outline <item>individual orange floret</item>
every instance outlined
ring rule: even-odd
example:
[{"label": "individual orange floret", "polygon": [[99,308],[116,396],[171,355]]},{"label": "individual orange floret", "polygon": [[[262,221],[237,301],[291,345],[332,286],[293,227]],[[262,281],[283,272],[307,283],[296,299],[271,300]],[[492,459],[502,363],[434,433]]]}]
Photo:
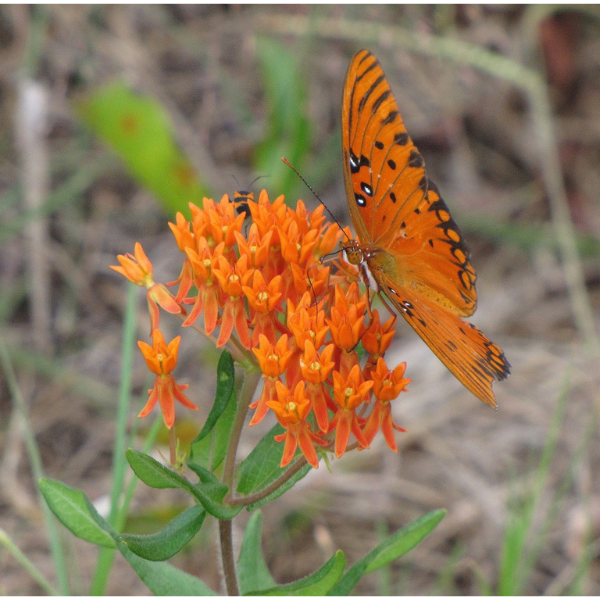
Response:
[{"label": "individual orange floret", "polygon": [[248,286],[243,286],[243,290],[249,305],[254,312],[252,323],[253,327],[252,340],[252,347],[257,345],[261,334],[265,335],[271,343],[275,343],[277,338],[276,330],[282,328],[278,317],[281,311],[280,306],[283,299],[283,295],[281,289],[281,276],[276,276],[267,284],[261,272],[256,270],[253,277],[252,287]]},{"label": "individual orange floret", "polygon": [[255,223],[250,226],[247,238],[237,231],[235,234],[240,254],[240,256],[246,254],[248,257],[249,265],[255,268],[262,268],[266,263],[268,259],[271,245],[271,239],[273,235],[273,230],[268,231],[264,236],[261,236]]},{"label": "individual orange floret", "polygon": [[234,265],[223,256],[218,256],[218,266],[213,268],[213,274],[218,280],[224,295],[223,310],[217,347],[224,345],[230,338],[234,328],[242,345],[247,348],[251,348],[251,341],[248,323],[248,319],[243,292],[243,286],[247,284],[255,269],[248,269],[248,257],[244,255],[237,260]]},{"label": "individual orange floret", "polygon": [[336,345],[336,360],[339,360],[341,375],[346,376],[354,366],[358,365],[358,356],[355,349],[361,339],[366,327],[364,322],[366,305],[365,295],[359,301],[358,287],[357,283],[352,283],[345,294],[340,286],[336,284],[334,303],[330,310],[331,318],[327,320],[333,341]]},{"label": "individual orange floret", "polygon": [[284,333],[275,344],[270,343],[266,336],[262,335],[259,336],[259,347],[251,349],[258,360],[259,366],[263,374],[264,384],[263,390],[260,398],[248,406],[252,409],[256,409],[255,413],[249,425],[251,426],[255,425],[261,421],[267,413],[268,409],[267,403],[275,398],[275,384],[287,370],[287,366],[292,353],[288,346],[288,336]]},{"label": "individual orange floret", "polygon": [[330,344],[319,353],[310,340],[306,340],[304,351],[300,358],[300,367],[303,377],[306,382],[306,394],[310,400],[317,424],[321,432],[327,432],[329,425],[328,409],[330,408],[335,411],[335,407],[325,384],[336,363],[332,359],[334,348],[334,344]]},{"label": "individual orange floret", "polygon": [[378,358],[377,367],[370,373],[374,383],[373,388],[373,393],[376,399],[371,413],[363,430],[364,436],[370,445],[380,427],[389,448],[397,452],[397,446],[394,435],[394,430],[403,432],[407,431],[393,422],[390,402],[396,398],[403,391],[408,391],[404,388],[412,380],[403,378],[406,366],[405,362],[398,365],[393,371],[389,370],[383,358]]},{"label": "individual orange floret", "polygon": [[196,298],[185,301],[195,303],[188,317],[182,325],[186,327],[192,325],[203,311],[204,314],[204,327],[207,334],[211,335],[217,324],[219,312],[219,300],[221,292],[218,281],[214,274],[214,270],[218,267],[218,261],[224,250],[225,246],[223,242],[211,250],[205,238],[198,238],[198,253],[190,248],[186,248],[187,258],[191,268],[194,284],[197,290]]},{"label": "individual orange floret", "polygon": [[236,215],[234,209],[234,205],[230,200],[228,195],[224,195],[219,203],[215,203],[213,199],[203,198],[203,209],[191,203],[190,208],[192,215],[193,231],[196,237],[205,237],[210,247],[214,247],[223,242],[226,248],[225,254],[229,254],[231,248],[236,244],[235,231],[241,231],[243,225],[245,214]]},{"label": "individual orange floret", "polygon": [[321,298],[325,293],[330,283],[330,268],[323,266],[312,257],[309,261],[303,265],[293,263],[289,265],[291,270],[293,283],[293,290],[295,291],[294,298],[300,298],[307,290],[312,293],[313,298]]},{"label": "individual orange floret", "polygon": [[301,377],[299,360],[304,350],[306,341],[310,341],[318,351],[324,343],[330,328],[325,323],[324,301],[312,305],[312,295],[306,291],[296,308],[291,300],[287,301],[288,314],[287,325],[294,338],[295,346],[294,352],[287,370],[287,384],[293,386]]},{"label": "individual orange floret", "polygon": [[151,262],[148,258],[139,242],[136,242],[134,249],[134,255],[129,254],[116,256],[121,266],[115,266],[111,265],[110,268],[124,276],[133,283],[139,286],[147,288],[147,299],[149,308],[151,324],[151,334],[159,325],[159,306],[168,312],[174,314],[186,314],[185,309],[180,306],[177,300],[168,290],[163,284],[154,283],[153,276],[153,267]]},{"label": "individual orange floret", "polygon": [[148,367],[156,376],[154,387],[149,390],[149,398],[145,406],[138,416],[145,417],[151,412],[158,400],[165,424],[169,429],[173,426],[175,418],[175,400],[194,411],[198,409],[182,392],[189,387],[187,384],[179,385],[171,374],[177,363],[178,352],[181,336],[177,336],[167,345],[159,329],[155,329],[153,333],[153,346],[139,340],[138,345],[143,355]]},{"label": "individual orange floret", "polygon": [[318,457],[313,443],[325,446],[327,444],[312,432],[310,424],[306,419],[311,409],[311,404],[305,395],[305,383],[301,380],[295,387],[293,393],[281,382],[276,381],[276,399],[269,401],[268,405],[275,413],[279,422],[286,430],[283,434],[274,437],[276,441],[285,441],[282,459],[280,466],[285,467],[293,458],[297,448],[299,446],[306,459],[314,468],[318,468]]},{"label": "individual orange floret", "polygon": [[373,310],[372,313],[373,318],[371,323],[361,339],[363,347],[369,356],[364,372],[367,377],[376,366],[378,359],[383,356],[389,347],[395,334],[394,325],[396,320],[396,316],[392,316],[383,324],[381,324],[378,310]]},{"label": "individual orange floret", "polygon": [[346,449],[349,439],[350,433],[353,433],[361,447],[367,448],[369,443],[361,430],[359,417],[356,413],[356,409],[369,400],[369,393],[374,384],[374,381],[364,381],[360,367],[356,364],[345,378],[337,371],[333,370],[334,396],[335,403],[339,407],[330,425],[330,430],[335,429],[335,451],[338,458],[342,456]]}]

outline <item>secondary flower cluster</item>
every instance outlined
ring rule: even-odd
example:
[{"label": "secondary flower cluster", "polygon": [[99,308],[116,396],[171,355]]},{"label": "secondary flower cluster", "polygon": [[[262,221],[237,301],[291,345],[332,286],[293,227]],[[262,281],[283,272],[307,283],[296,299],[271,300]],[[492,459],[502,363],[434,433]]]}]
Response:
[{"label": "secondary flower cluster", "polygon": [[[403,431],[392,419],[390,404],[411,380],[404,378],[405,362],[389,370],[383,357],[394,335],[394,317],[381,324],[377,310],[371,312],[367,293],[359,291],[357,270],[340,259],[323,264],[322,257],[332,253],[344,234],[336,224],[326,223],[322,205],[311,213],[300,200],[294,210],[285,205],[282,195],[271,203],[264,189],[255,203],[250,195],[241,207],[226,196],[218,203],[206,198],[202,209],[190,203],[191,221],[178,212],[175,224],[169,223],[184,259],[179,278],[166,286],[179,285],[176,295],[153,280],[152,265],[138,243],[134,255],[117,256],[121,266],[111,267],[136,284],[146,287],[151,319],[153,346],[138,342],[149,367],[157,376],[147,404],[139,416],[146,416],[159,401],[167,428],[174,424],[174,399],[192,409],[196,408],[183,393],[187,386],[177,384],[171,374],[176,364],[180,335],[167,345],[159,329],[159,306],[171,313],[181,315],[184,327],[200,327],[220,347],[227,343],[262,370],[264,383],[261,396],[249,406],[255,411],[249,425],[257,424],[271,409],[286,431],[275,439],[285,442],[281,466],[289,464],[299,447],[309,463],[317,469],[319,460],[315,446],[334,450],[339,458],[349,447],[351,433],[359,448],[367,448],[380,428],[390,449],[397,450],[393,430]],[[361,362],[358,351],[361,341],[365,356]],[[250,224],[245,222],[246,212],[250,213]]]}]

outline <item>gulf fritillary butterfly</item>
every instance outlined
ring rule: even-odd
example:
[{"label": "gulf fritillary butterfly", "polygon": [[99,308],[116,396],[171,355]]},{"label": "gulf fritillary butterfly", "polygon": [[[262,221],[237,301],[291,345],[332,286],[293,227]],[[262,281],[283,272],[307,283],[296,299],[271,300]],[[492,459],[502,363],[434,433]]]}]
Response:
[{"label": "gulf fritillary butterfly", "polygon": [[365,284],[375,289],[387,307],[383,294],[462,384],[485,403],[496,407],[492,386],[492,381],[505,379],[511,371],[502,349],[490,340],[475,326],[461,318],[472,314],[476,307],[475,273],[462,234],[435,186],[426,175],[423,158],[408,135],[389,84],[377,59],[369,51],[363,50],[355,55],[348,69],[343,94],[342,123],[342,143],[346,192],[351,216],[358,239],[344,243],[346,261],[358,267]]}]

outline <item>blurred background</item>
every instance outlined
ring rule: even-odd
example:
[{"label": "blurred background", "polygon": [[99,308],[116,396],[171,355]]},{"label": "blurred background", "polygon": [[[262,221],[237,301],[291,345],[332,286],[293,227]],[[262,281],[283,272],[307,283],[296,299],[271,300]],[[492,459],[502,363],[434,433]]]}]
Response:
[{"label": "blurred background", "polygon": [[[0,527],[51,581],[53,567],[26,447],[26,427],[16,408],[16,393],[25,401],[47,475],[83,489],[101,510],[109,492],[126,294],[126,280],[107,268],[140,241],[154,265],[156,281],[173,281],[179,273],[180,255],[167,224],[189,202],[245,190],[302,199],[314,210],[318,203],[279,157],[287,156],[343,224],[349,224],[340,152],[341,94],[346,71],[353,53],[366,46],[378,57],[387,75],[407,127],[468,242],[478,277],[479,307],[472,321],[503,348],[512,366],[511,378],[494,386],[500,410],[494,411],[467,393],[404,322],[387,363],[408,362],[409,392],[396,402],[394,419],[409,431],[398,436],[401,452],[391,453],[380,437],[371,449],[333,462],[333,473],[323,465],[265,510],[264,554],[275,578],[281,584],[312,572],[339,547],[355,562],[382,538],[432,509],[447,508],[447,516],[424,543],[388,570],[367,576],[356,590],[359,594],[599,594],[600,504],[598,417],[600,382],[598,328],[600,294],[600,12],[597,7],[491,6],[1,6],[0,20]],[[183,339],[177,375],[205,417],[212,398],[217,353],[189,332]],[[172,562],[219,590],[217,547],[213,523]],[[138,487],[127,528],[139,532],[157,529],[183,497]],[[74,592],[87,594],[97,557],[96,547],[76,539],[62,527]],[[42,591],[6,550],[0,549],[0,591],[5,594],[38,594]],[[127,595],[148,593],[128,564],[118,556],[107,593]],[[132,383],[135,394],[130,424],[145,401],[148,377],[141,355],[136,355]],[[140,289],[137,338],[148,337],[147,305]],[[178,335],[180,323],[163,316],[165,337]],[[242,452],[248,452],[259,433],[250,432]],[[190,438],[202,424],[190,421]],[[247,515],[235,520],[240,533]]]}]

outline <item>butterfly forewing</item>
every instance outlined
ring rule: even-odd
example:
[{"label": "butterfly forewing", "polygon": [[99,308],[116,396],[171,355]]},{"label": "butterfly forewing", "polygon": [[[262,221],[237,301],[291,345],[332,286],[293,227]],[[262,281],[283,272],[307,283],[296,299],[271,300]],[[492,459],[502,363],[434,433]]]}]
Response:
[{"label": "butterfly forewing", "polygon": [[361,240],[383,244],[401,222],[402,218],[412,213],[426,195],[427,183],[423,160],[406,130],[388,82],[378,61],[370,52],[363,50],[354,57],[348,70],[344,91],[342,115],[343,149],[347,193],[353,223]]},{"label": "butterfly forewing", "polygon": [[485,402],[495,407],[492,380],[506,378],[510,366],[501,349],[474,326],[459,317],[472,315],[476,306],[475,275],[463,237],[435,185],[428,181],[421,156],[407,133],[388,82],[378,62],[370,52],[363,50],[356,54],[347,73],[343,99],[342,138],[346,189],[350,212],[357,234],[364,263],[363,271],[375,281],[379,292],[384,294],[440,359],[467,388]]}]

